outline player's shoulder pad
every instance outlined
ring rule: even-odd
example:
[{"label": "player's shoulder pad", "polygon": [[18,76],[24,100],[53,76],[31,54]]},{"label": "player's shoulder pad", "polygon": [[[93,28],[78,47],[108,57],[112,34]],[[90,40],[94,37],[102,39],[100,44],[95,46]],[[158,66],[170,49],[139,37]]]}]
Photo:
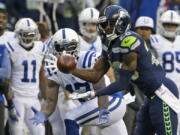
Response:
[{"label": "player's shoulder pad", "polygon": [[101,54],[94,51],[81,51],[79,57],[78,62],[79,64],[78,65],[82,68],[91,68],[93,66],[100,55]]},{"label": "player's shoulder pad", "polygon": [[155,34],[151,35],[150,36],[150,41],[152,44],[160,42],[159,41],[159,35]]},{"label": "player's shoulder pad", "polygon": [[120,43],[120,47],[123,48],[127,48],[131,49],[131,50],[136,48],[141,45],[142,39],[137,34],[130,31],[128,31],[128,32],[124,34],[124,35],[120,37],[121,42]]},{"label": "player's shoulder pad", "polygon": [[8,41],[4,43],[7,49],[10,54],[16,51],[18,47],[17,44],[17,42],[12,41],[14,42]]},{"label": "player's shoulder pad", "polygon": [[34,43],[35,45],[41,53],[45,54],[47,48],[43,43],[42,41],[35,41]]},{"label": "player's shoulder pad", "polygon": [[49,38],[45,41],[44,40],[43,44],[45,48],[45,53],[46,55],[51,47],[52,49],[51,42],[52,44],[52,39],[54,38],[51,37]]},{"label": "player's shoulder pad", "polygon": [[9,31],[5,31],[4,34],[6,36],[9,38],[15,38],[15,32]]},{"label": "player's shoulder pad", "polygon": [[178,42],[179,40],[180,42],[180,35],[178,35],[176,37]]}]

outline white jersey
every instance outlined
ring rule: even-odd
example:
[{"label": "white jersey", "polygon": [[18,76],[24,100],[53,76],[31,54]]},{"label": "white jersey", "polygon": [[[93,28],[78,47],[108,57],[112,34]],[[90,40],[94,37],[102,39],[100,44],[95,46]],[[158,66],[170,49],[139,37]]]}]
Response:
[{"label": "white jersey", "polygon": [[[70,92],[74,92],[83,93],[88,91],[93,90],[93,88],[92,83],[90,83],[79,78],[74,76],[75,75],[69,74],[65,74],[59,71],[58,70],[57,74],[49,75],[48,78],[49,79],[54,81],[62,87]],[[93,51],[90,51],[86,52],[82,52],[81,51],[80,56],[77,62],[77,68],[84,68],[89,69],[87,68],[92,68],[96,60],[100,54],[97,53]]]},{"label": "white jersey", "polygon": [[80,52],[83,51],[89,51],[90,50],[95,51],[99,53],[103,52],[102,51],[102,42],[99,36],[98,36],[96,40],[92,43],[91,44],[87,42],[80,36],[79,35],[80,41]]},{"label": "white jersey", "polygon": [[8,41],[17,41],[17,37],[16,39],[15,34],[14,32],[6,31],[3,33],[4,34],[0,36],[0,44],[4,43]]},{"label": "white jersey", "polygon": [[179,88],[180,84],[180,36],[176,36],[176,38],[174,42],[171,42],[162,36],[160,35],[151,35],[151,37],[150,38],[152,47],[154,48],[157,53],[158,57],[158,59],[162,65],[166,72],[166,76],[171,79],[176,83]]},{"label": "white jersey", "polygon": [[26,50],[17,43],[19,42],[7,42],[6,45],[10,54],[10,56],[12,63],[12,67],[11,86],[12,90],[15,95],[25,96],[32,97],[37,97],[37,96],[39,92],[39,75],[42,64],[42,63],[46,49],[41,41],[35,41],[34,43],[34,47],[29,51]]}]

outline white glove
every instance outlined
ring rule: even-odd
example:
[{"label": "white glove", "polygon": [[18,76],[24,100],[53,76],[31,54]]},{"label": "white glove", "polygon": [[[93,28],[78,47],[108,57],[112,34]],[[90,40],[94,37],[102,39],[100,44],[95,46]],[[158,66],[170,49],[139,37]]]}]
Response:
[{"label": "white glove", "polygon": [[52,74],[57,72],[58,71],[57,62],[57,57],[52,54],[48,54],[46,58],[45,59],[45,69],[50,70],[50,71]]},{"label": "white glove", "polygon": [[83,94],[77,93],[75,92],[69,95],[69,98],[73,100],[85,98],[90,98],[90,99],[94,97],[95,97],[95,92],[93,91],[87,91],[89,92],[81,93]]},{"label": "white glove", "polygon": [[136,96],[134,96],[136,95],[132,96],[129,91],[127,94],[123,96],[124,100],[125,100],[126,104],[131,104],[129,103],[135,102],[135,100]]}]

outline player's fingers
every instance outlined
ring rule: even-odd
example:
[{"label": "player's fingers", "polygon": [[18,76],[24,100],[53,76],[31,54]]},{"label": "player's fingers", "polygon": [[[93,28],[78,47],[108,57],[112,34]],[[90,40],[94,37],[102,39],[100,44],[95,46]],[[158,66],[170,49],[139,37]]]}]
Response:
[{"label": "player's fingers", "polygon": [[14,121],[18,121],[18,119],[14,116],[10,116],[11,120]]},{"label": "player's fingers", "polygon": [[35,117],[33,117],[28,120],[35,121]]},{"label": "player's fingers", "polygon": [[54,62],[55,61],[48,59],[43,60],[49,64],[53,64]]},{"label": "player's fingers", "polygon": [[34,107],[32,105],[31,110],[35,113],[37,113],[39,111]]},{"label": "player's fingers", "polygon": [[18,117],[20,117],[20,113],[16,110],[16,113]]},{"label": "player's fingers", "polygon": [[49,57],[55,60],[57,59],[56,56],[52,55],[54,54],[49,54]]},{"label": "player's fingers", "polygon": [[46,65],[45,68],[55,68],[55,66],[53,65]]},{"label": "player's fingers", "polygon": [[33,125],[36,125],[36,121],[33,121]]}]

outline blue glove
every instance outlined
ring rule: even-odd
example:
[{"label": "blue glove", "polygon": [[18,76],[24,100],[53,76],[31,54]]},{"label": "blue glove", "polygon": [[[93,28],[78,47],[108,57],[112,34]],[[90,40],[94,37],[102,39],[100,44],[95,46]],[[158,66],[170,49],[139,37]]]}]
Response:
[{"label": "blue glove", "polygon": [[18,111],[15,106],[10,106],[12,107],[8,107],[9,112],[9,116],[11,120],[15,122],[18,121],[18,117],[20,117],[20,115]]},{"label": "blue glove", "polygon": [[98,125],[103,126],[107,125],[108,124],[110,120],[109,113],[110,113],[108,109],[101,109],[99,112],[99,121]]},{"label": "blue glove", "polygon": [[38,111],[36,108],[32,107],[31,106],[32,111],[35,113],[35,116],[29,120],[32,120],[33,122],[33,124],[37,125],[41,123],[43,123],[48,120],[48,119],[43,112]]}]

